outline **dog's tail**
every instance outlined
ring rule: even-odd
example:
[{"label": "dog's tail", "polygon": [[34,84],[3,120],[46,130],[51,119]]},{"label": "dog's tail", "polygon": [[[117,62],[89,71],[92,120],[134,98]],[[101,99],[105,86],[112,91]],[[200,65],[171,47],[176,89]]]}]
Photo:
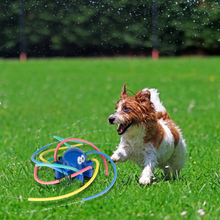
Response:
[{"label": "dog's tail", "polygon": [[156,91],[158,90],[153,88],[151,89],[146,88],[142,90],[145,91],[147,90],[150,91],[151,97],[150,95],[150,99],[153,104],[155,108],[157,114],[158,113],[164,115],[168,114],[167,113],[166,109],[165,108],[160,100],[158,91]]}]

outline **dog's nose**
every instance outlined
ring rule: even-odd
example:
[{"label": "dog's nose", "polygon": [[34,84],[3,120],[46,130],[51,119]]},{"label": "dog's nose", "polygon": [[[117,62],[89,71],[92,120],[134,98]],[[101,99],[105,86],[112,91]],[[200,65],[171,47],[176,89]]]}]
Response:
[{"label": "dog's nose", "polygon": [[114,122],[115,118],[112,116],[109,117],[109,122],[110,124],[114,124]]}]

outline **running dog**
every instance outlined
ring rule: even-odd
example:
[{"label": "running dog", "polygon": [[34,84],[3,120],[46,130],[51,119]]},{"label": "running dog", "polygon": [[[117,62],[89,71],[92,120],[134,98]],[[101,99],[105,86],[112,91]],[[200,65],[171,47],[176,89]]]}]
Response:
[{"label": "running dog", "polygon": [[170,176],[171,172],[174,177],[178,176],[180,171],[185,164],[186,156],[186,145],[179,127],[171,120],[165,108],[159,99],[159,95],[156,89],[148,89],[146,88],[138,92],[133,96],[128,95],[126,85],[124,85],[120,94],[120,98],[116,106],[116,110],[114,114],[110,115],[108,120],[110,125],[118,125],[117,133],[121,136],[121,139],[118,147],[111,157],[114,162],[124,162],[129,160],[137,164],[142,169],[142,173],[138,183],[143,184],[151,184],[151,177],[154,176],[153,172],[155,167],[158,167],[162,169],[166,175]]}]

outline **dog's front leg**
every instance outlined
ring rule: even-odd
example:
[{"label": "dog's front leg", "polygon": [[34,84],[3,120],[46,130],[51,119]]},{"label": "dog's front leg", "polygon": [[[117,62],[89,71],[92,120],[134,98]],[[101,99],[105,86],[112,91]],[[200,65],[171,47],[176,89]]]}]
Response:
[{"label": "dog's front leg", "polygon": [[156,149],[152,146],[148,147],[143,151],[145,159],[144,162],[144,168],[143,168],[141,176],[139,180],[139,183],[144,185],[146,184],[150,184],[151,180],[151,177],[154,176],[153,171],[157,163],[156,154]]},{"label": "dog's front leg", "polygon": [[115,151],[114,152],[112,156],[111,155],[111,159],[114,161],[112,162],[124,162],[128,159],[130,154],[129,147],[125,145],[121,144],[117,147],[119,148]]}]

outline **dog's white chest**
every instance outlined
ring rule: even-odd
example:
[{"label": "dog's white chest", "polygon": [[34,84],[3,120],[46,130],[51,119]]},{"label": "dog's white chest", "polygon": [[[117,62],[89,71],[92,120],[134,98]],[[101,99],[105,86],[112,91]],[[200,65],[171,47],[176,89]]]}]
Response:
[{"label": "dog's white chest", "polygon": [[129,157],[128,159],[133,162],[137,164],[138,166],[143,167],[145,166],[145,161],[151,160],[152,159],[150,155],[154,155],[156,156],[157,164],[158,165],[165,163],[170,158],[173,153],[174,149],[174,139],[172,134],[170,130],[166,124],[161,120],[160,119],[160,124],[161,124],[165,132],[164,138],[157,150],[150,142],[148,143],[144,143],[144,137],[145,131],[144,127],[140,127],[132,133],[134,134],[130,138],[131,134],[125,135],[125,136],[121,138],[121,144],[127,146],[128,153]]}]

